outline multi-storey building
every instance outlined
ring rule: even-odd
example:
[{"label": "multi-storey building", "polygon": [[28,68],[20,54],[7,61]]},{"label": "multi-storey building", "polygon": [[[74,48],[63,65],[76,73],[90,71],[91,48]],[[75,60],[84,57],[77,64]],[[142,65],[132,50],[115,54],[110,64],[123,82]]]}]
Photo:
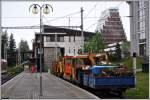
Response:
[{"label": "multi-storey building", "polygon": [[[42,57],[43,65],[44,66],[43,69],[44,70],[48,68],[52,65],[52,62],[59,58],[61,56],[73,56],[78,54],[78,48],[79,50],[82,46],[82,42],[81,40],[82,38],[81,31],[77,30],[70,29],[57,27],[51,26],[45,26],[44,31],[42,34],[42,41],[43,53]],[[95,34],[91,32],[85,32],[85,31],[83,32],[84,40],[85,42]],[[39,57],[38,50],[39,46],[37,45],[34,45],[34,50],[36,54],[35,53],[35,58],[37,58],[37,62],[39,62]],[[35,35],[35,43],[37,44],[37,43],[40,38],[40,34],[38,33],[36,34]]]},{"label": "multi-storey building", "polygon": [[149,39],[150,29],[149,31],[150,24],[150,20],[149,16],[150,12],[150,1],[128,1],[130,2],[126,2],[129,4],[130,8],[130,30],[131,46],[131,55],[132,55],[134,51],[135,53],[136,51],[137,55],[143,56],[147,56],[148,58],[149,54]]},{"label": "multi-storey building", "polygon": [[102,37],[107,45],[108,44],[119,42],[127,40],[126,39],[125,33],[123,27],[122,22],[120,18],[118,8],[111,8],[109,9],[108,9],[102,12],[100,19],[98,20],[98,24],[96,30],[97,31],[101,33]]}]

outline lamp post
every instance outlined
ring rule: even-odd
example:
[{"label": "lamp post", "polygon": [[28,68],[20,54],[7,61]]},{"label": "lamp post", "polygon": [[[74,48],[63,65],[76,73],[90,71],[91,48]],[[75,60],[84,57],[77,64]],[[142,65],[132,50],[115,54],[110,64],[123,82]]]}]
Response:
[{"label": "lamp post", "polygon": [[84,40],[83,27],[83,10],[84,12],[83,7],[81,7],[81,38],[82,50],[82,54],[84,51]]},{"label": "lamp post", "polygon": [[33,9],[32,10],[33,14],[38,14],[39,8],[40,10],[40,47],[39,51],[40,57],[40,96],[42,96],[42,34],[43,30],[41,29],[43,29],[42,16],[42,9],[44,14],[49,14],[50,11],[49,8],[50,7],[53,13],[53,9],[52,6],[48,4],[44,4],[41,6],[37,4],[32,4],[31,6],[30,4],[29,10],[29,12],[32,7]]}]

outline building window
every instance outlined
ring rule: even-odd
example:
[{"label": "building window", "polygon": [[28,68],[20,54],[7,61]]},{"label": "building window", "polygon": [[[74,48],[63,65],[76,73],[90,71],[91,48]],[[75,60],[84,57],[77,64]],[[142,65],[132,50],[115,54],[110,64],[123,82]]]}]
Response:
[{"label": "building window", "polygon": [[69,36],[69,42],[71,42],[71,36]]},{"label": "building window", "polygon": [[39,35],[38,37],[37,35],[37,41],[40,41],[41,40]]},{"label": "building window", "polygon": [[57,39],[58,42],[64,42],[64,36],[58,36]]},{"label": "building window", "polygon": [[46,36],[46,42],[50,42],[50,36]]},{"label": "building window", "polygon": [[140,44],[139,47],[139,52],[141,56],[144,55],[145,55],[145,50],[146,52],[145,48],[147,47],[144,46],[147,46],[143,43],[144,44]]},{"label": "building window", "polygon": [[74,36],[74,43],[75,41],[75,34]]},{"label": "building window", "polygon": [[50,42],[55,42],[55,36],[50,36]]},{"label": "building window", "polygon": [[90,37],[84,37],[84,41],[87,42],[85,41],[89,41]]}]

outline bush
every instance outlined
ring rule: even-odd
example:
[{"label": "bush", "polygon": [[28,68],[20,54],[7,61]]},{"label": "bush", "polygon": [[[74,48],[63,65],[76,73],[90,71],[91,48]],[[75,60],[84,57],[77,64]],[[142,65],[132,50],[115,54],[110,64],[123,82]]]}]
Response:
[{"label": "bush", "polygon": [[[133,66],[133,59],[130,57],[123,59],[123,62],[122,60],[123,65],[124,65],[129,68],[132,68]],[[137,68],[142,68],[142,65],[143,61],[142,57],[137,57],[136,63],[137,65],[136,64]]]},{"label": "bush", "polygon": [[116,62],[117,60],[117,58],[115,54],[109,54],[108,57],[109,61],[112,62]]},{"label": "bush", "polygon": [[12,75],[16,75],[22,72],[23,70],[23,68],[19,67],[12,67],[14,68],[9,68],[7,71],[7,75],[12,76]]}]

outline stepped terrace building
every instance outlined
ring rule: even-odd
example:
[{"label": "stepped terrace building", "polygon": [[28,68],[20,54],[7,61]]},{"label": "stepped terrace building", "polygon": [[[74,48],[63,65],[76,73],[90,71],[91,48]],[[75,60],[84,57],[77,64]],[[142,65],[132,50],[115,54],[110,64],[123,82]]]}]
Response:
[{"label": "stepped terrace building", "polygon": [[100,32],[103,38],[105,43],[108,44],[116,43],[117,42],[126,41],[126,38],[122,23],[121,18],[120,20],[119,12],[117,8],[111,8],[109,9],[108,9],[102,12],[100,19],[98,20],[98,24],[96,30],[96,31]]}]

